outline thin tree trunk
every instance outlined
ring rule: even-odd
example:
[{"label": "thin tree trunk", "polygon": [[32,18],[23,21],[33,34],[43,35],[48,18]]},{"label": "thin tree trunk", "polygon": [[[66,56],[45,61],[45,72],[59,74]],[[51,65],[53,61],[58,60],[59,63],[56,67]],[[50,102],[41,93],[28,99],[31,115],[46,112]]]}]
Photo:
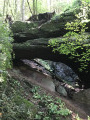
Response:
[{"label": "thin tree trunk", "polygon": [[47,0],[47,5],[48,11],[50,9],[49,4],[49,0]]},{"label": "thin tree trunk", "polygon": [[4,0],[3,11],[3,17],[5,13],[5,0]]},{"label": "thin tree trunk", "polygon": [[14,19],[14,16],[11,5],[9,0],[8,1],[8,3],[11,10],[11,13]]},{"label": "thin tree trunk", "polygon": [[35,15],[35,0],[33,0],[33,15]]},{"label": "thin tree trunk", "polygon": [[[8,10],[9,6],[8,7],[9,3],[9,0],[7,0],[6,5],[6,16],[8,14]],[[11,7],[10,8],[11,10]]]},{"label": "thin tree trunk", "polygon": [[36,16],[37,14],[37,0],[36,1]]},{"label": "thin tree trunk", "polygon": [[25,0],[22,0],[22,21],[24,21],[25,15]]},{"label": "thin tree trunk", "polygon": [[51,0],[50,1],[50,13],[51,11]]},{"label": "thin tree trunk", "polygon": [[[14,10],[15,16],[17,15],[17,0],[15,0],[15,10]],[[15,18],[17,18],[15,17]]]},{"label": "thin tree trunk", "polygon": [[27,0],[28,6],[31,13],[32,15],[32,11],[28,0]]}]

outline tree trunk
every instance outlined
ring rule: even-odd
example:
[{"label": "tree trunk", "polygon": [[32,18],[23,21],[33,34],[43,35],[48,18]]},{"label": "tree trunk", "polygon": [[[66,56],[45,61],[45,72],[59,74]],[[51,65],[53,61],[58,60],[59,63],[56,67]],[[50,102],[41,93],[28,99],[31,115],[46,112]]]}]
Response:
[{"label": "tree trunk", "polygon": [[4,0],[3,11],[3,17],[5,13],[5,0]]},{"label": "tree trunk", "polygon": [[33,15],[35,15],[35,0],[33,0]]},{"label": "tree trunk", "polygon": [[17,0],[15,0],[15,8],[14,13],[18,14],[17,13]]},{"label": "tree trunk", "polygon": [[29,1],[27,0],[28,6],[31,13],[32,14],[33,14],[31,8],[29,4]]},{"label": "tree trunk", "polygon": [[51,11],[51,7],[52,1],[50,0],[50,13]]},{"label": "tree trunk", "polygon": [[24,21],[25,17],[25,0],[22,0],[22,9],[21,7],[22,11],[21,9],[22,13],[22,21]]},{"label": "tree trunk", "polygon": [[36,16],[37,14],[37,7],[38,9],[37,4],[37,0],[36,1]]}]

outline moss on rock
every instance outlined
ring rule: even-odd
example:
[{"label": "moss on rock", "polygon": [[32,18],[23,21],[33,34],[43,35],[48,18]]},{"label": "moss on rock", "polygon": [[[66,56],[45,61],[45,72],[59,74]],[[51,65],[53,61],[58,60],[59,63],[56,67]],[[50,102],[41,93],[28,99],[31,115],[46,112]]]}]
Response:
[{"label": "moss on rock", "polygon": [[17,22],[13,23],[11,28],[14,33],[23,32],[24,32],[33,28],[36,28],[38,25],[38,23],[32,23],[34,22],[27,23],[29,22],[15,21]]}]

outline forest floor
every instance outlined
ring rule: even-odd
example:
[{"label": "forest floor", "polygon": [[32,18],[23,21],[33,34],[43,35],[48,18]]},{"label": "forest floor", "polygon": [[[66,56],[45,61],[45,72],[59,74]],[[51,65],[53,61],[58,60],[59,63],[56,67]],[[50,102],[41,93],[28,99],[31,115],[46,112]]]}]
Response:
[{"label": "forest floor", "polygon": [[[14,66],[12,70],[9,70],[9,74],[15,79],[19,80],[22,86],[25,87],[23,81],[23,80],[31,84],[32,85],[36,86],[40,86],[39,91],[39,92],[43,94],[44,92],[46,95],[50,95],[54,98],[58,97],[59,98],[64,102],[65,102],[66,107],[72,111],[72,120],[77,120],[79,119],[75,119],[75,116],[78,114],[81,119],[82,120],[87,120],[87,114],[86,112],[81,106],[70,99],[62,96],[56,92],[51,91],[41,82],[42,78],[46,78],[47,76],[50,77],[50,75],[45,72],[47,71],[43,70],[42,71],[42,66],[38,66],[38,71],[35,67],[36,64],[32,64],[31,62],[32,66],[32,69],[28,67],[26,66],[28,65],[21,66],[23,65]],[[27,100],[29,100],[35,104],[38,104],[38,100],[36,101],[35,102],[32,98],[32,93],[29,93],[26,97]],[[26,93],[28,90],[29,89],[26,89]]]}]

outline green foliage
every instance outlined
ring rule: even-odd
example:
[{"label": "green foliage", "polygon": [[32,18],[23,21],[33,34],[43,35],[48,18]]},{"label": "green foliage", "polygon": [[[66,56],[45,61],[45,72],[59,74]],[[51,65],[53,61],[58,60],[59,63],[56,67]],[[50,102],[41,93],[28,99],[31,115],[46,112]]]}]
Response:
[{"label": "green foliage", "polygon": [[82,2],[81,1],[83,0],[74,0],[72,4],[72,7],[76,8],[80,8]]},{"label": "green foliage", "polygon": [[[39,103],[38,102],[39,106],[38,105],[39,109],[38,113],[37,113],[35,118],[38,119],[42,119],[43,118],[45,120],[52,120],[57,119],[55,120],[60,120],[60,115],[62,117],[69,116],[70,115],[70,111],[66,108],[65,109],[65,105],[59,98],[55,98],[55,100],[52,96],[48,95],[48,96],[45,94],[40,94],[38,88],[37,91],[35,87],[35,91],[33,90],[34,95],[33,96],[34,99],[38,99]],[[44,111],[40,111],[40,109],[44,109],[42,108],[46,109]]]},{"label": "green foliage", "polygon": [[40,14],[38,13],[43,13],[48,11],[47,2],[46,0],[42,1],[44,0],[39,0],[37,4],[37,13]]},{"label": "green foliage", "polygon": [[0,92],[2,92],[2,94],[0,94],[0,113],[2,113],[2,120],[22,120],[29,119],[33,119],[33,117],[34,117],[37,110],[33,103],[32,103],[23,97],[24,90],[22,86],[21,86],[19,81],[16,80],[11,78],[7,78],[7,83],[4,87],[2,82],[0,85],[1,85],[0,88]]},{"label": "green foliage", "polygon": [[62,1],[54,1],[54,3],[52,7],[54,8],[52,9],[55,9],[58,15],[59,14],[60,14],[66,10],[71,6],[71,3],[68,3],[64,0]]},{"label": "green foliage", "polygon": [[69,22],[66,24],[66,30],[70,31],[66,33],[63,37],[61,41],[57,41],[59,40],[55,38],[56,39],[52,40],[54,39],[50,40],[49,44],[52,48],[53,46],[53,51],[56,52],[54,51],[59,51],[60,54],[64,54],[69,55],[70,60],[71,59],[75,59],[75,62],[78,62],[79,60],[80,64],[79,70],[81,71],[85,69],[86,69],[86,66],[87,68],[89,61],[90,63],[90,44],[89,46],[88,42],[90,39],[90,35],[85,33],[86,28],[87,30],[86,23],[82,22],[81,20],[82,20],[80,16],[78,15],[76,16],[78,17],[75,21]]},{"label": "green foliage", "polygon": [[4,80],[2,79],[5,78],[6,73],[7,73],[6,69],[9,68],[11,68],[11,64],[12,54],[11,56],[12,50],[12,44],[10,44],[14,41],[13,40],[11,36],[11,33],[8,26],[4,23],[3,22],[1,17],[0,20],[0,81]]},{"label": "green foliage", "polygon": [[82,0],[82,2],[86,3],[90,3],[90,0]]},{"label": "green foliage", "polygon": [[[55,10],[57,14],[59,14],[65,10],[71,7],[72,6],[72,2],[76,0],[71,1],[73,0],[66,1],[68,0],[58,1],[60,0],[49,1],[51,0],[37,0],[39,1],[35,2],[35,4],[34,8],[37,14],[47,12],[51,12]],[[6,14],[7,14],[11,15],[13,20],[21,20],[22,14],[21,5],[22,7],[22,0],[18,0],[20,1],[16,0],[15,1],[13,0],[5,0],[5,4],[4,5],[4,0],[0,0],[0,10],[2,14],[4,14],[3,18],[4,16],[5,18]],[[31,0],[29,0],[29,4],[31,9],[31,11],[30,12],[29,7],[27,1],[25,1],[25,20],[27,19],[32,15],[31,12],[32,11],[33,14],[33,0],[30,1]]]}]

